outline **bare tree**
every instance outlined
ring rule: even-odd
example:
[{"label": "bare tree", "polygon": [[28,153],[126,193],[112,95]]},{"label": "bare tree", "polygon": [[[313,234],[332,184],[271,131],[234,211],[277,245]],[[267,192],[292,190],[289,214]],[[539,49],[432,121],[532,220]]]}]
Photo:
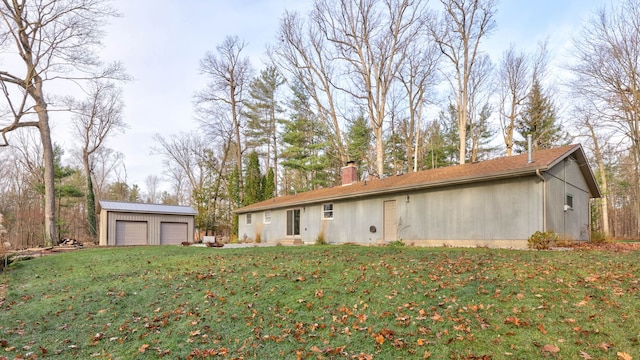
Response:
[{"label": "bare tree", "polygon": [[492,136],[492,132],[489,120],[493,108],[489,104],[489,100],[492,94],[490,87],[493,74],[493,65],[487,54],[481,54],[478,58],[469,78],[469,95],[468,102],[467,127],[470,133],[468,136],[470,141],[470,161],[474,162],[478,160],[483,142],[489,141]]},{"label": "bare tree", "polygon": [[160,145],[152,148],[153,153],[164,156],[163,164],[168,168],[177,168],[188,181],[190,192],[201,187],[204,181],[205,173],[206,169],[204,164],[198,160],[198,154],[202,154],[207,148],[205,140],[196,133],[193,132],[189,133],[180,133],[173,136],[169,139],[164,138],[158,134],[154,135],[154,140]]},{"label": "bare tree", "polygon": [[225,106],[230,115],[233,128],[233,146],[235,154],[235,165],[238,170],[240,187],[242,189],[243,180],[242,171],[242,155],[244,147],[241,128],[243,127],[242,110],[242,103],[253,75],[253,71],[249,59],[241,55],[247,44],[236,36],[229,36],[217,47],[215,53],[208,52],[200,62],[200,70],[208,77],[209,81],[206,89],[196,94],[196,101],[200,107]]},{"label": "bare tree", "polygon": [[507,156],[511,156],[513,151],[514,143],[515,124],[519,116],[527,96],[530,84],[529,67],[528,57],[523,53],[517,53],[513,44],[503,53],[499,67],[498,74],[498,85],[500,93],[500,106],[499,118]]},{"label": "bare tree", "polygon": [[271,60],[281,72],[290,74],[290,79],[295,79],[297,83],[301,85],[313,104],[315,113],[327,130],[332,149],[335,149],[339,162],[343,164],[348,160],[348,152],[343,137],[343,130],[341,124],[342,117],[337,105],[336,89],[334,85],[338,80],[333,60],[326,40],[322,33],[320,24],[313,21],[306,23],[299,14],[286,12],[281,21],[278,33],[279,45],[269,49],[269,55]]},{"label": "bare tree", "polygon": [[160,179],[158,176],[154,175],[148,175],[145,179],[145,184],[147,192],[147,202],[154,204],[157,203],[159,194],[158,193],[158,187],[160,183]]},{"label": "bare tree", "polygon": [[471,95],[470,83],[472,74],[480,53],[480,46],[481,40],[495,29],[495,23],[494,18],[496,7],[494,0],[440,0],[445,9],[440,22],[430,30],[433,37],[439,46],[442,53],[449,61],[453,69],[452,74],[446,76],[452,90],[457,112],[459,143],[459,163],[464,164],[466,160],[466,149],[469,101]]},{"label": "bare tree", "polygon": [[103,198],[105,194],[108,181],[116,172],[122,172],[125,166],[123,160],[125,156],[121,153],[107,147],[99,147],[93,154],[93,183],[95,192],[99,198]]},{"label": "bare tree", "polygon": [[[7,133],[26,126],[38,128],[43,149],[44,161],[45,211],[45,245],[51,245],[56,238],[53,157],[53,147],[50,130],[49,105],[45,84],[51,81],[76,77],[101,77],[113,75],[120,69],[116,67],[97,75],[90,72],[101,65],[96,56],[96,50],[102,34],[102,27],[107,19],[117,14],[108,4],[107,0],[53,0],[47,1],[3,0],[0,4],[0,46],[11,50],[5,52],[4,56],[8,57],[12,54],[24,67],[22,71],[6,68],[0,70],[0,87],[6,99],[12,120],[7,123],[0,124],[1,141],[0,146],[8,145]],[[3,66],[7,66],[13,61],[6,61]]]},{"label": "bare tree", "polygon": [[[597,110],[598,118],[604,121],[594,125],[598,127],[603,125],[615,130],[617,134],[625,138],[628,143],[633,163],[634,185],[634,193],[640,193],[640,36],[640,2],[633,0],[624,0],[608,9],[604,7],[598,10],[583,28],[582,32],[574,42],[576,62],[570,68],[576,76],[572,87]],[[635,234],[640,234],[640,199],[635,198],[636,227]]]},{"label": "bare tree", "polygon": [[602,147],[606,145],[611,139],[611,132],[607,131],[602,127],[598,128],[599,122],[599,115],[594,107],[587,100],[574,105],[574,117],[579,129],[584,132],[580,135],[587,138],[589,146],[597,167],[600,180],[600,189],[603,196],[600,200],[599,204],[600,210],[602,231],[605,236],[610,236],[608,199],[609,195],[609,189],[607,177],[608,172]]},{"label": "bare tree", "polygon": [[376,143],[376,170],[379,176],[384,174],[384,143],[383,130],[387,113],[387,102],[397,75],[412,42],[417,40],[426,11],[425,2],[400,0],[367,0],[363,1],[345,0],[336,1],[316,0],[312,16],[322,34],[334,47],[336,58],[344,62],[346,76],[342,84],[335,84],[354,99],[361,103],[369,119]]},{"label": "bare tree", "polygon": [[407,154],[406,155],[409,160],[413,155],[413,165],[408,168],[418,172],[420,136],[421,124],[425,107],[430,102],[428,96],[433,88],[439,81],[436,70],[440,60],[440,52],[433,42],[428,43],[415,41],[410,46],[405,59],[400,70],[397,75],[406,95],[406,103],[408,114],[406,118],[402,121],[400,125],[406,145]]},{"label": "bare tree", "polygon": [[86,206],[89,235],[95,238],[97,231],[95,191],[93,183],[93,175],[96,162],[94,155],[99,149],[103,147],[108,137],[125,130],[126,125],[122,119],[123,104],[121,100],[121,90],[111,82],[97,79],[91,82],[86,99],[82,101],[72,101],[70,105],[75,113],[73,118],[76,136],[81,140],[81,157],[85,179],[86,193]]}]

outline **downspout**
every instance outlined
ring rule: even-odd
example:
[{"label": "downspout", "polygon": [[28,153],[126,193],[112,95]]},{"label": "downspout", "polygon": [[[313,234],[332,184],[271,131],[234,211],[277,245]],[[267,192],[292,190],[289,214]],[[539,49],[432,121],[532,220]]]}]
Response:
[{"label": "downspout", "polygon": [[540,170],[536,168],[536,175],[537,175],[539,179],[541,179],[543,186],[543,192],[542,196],[543,200],[543,207],[542,211],[543,219],[543,227],[542,231],[545,232],[547,227],[546,224],[547,221],[546,216],[546,180],[542,174],[541,176]]}]

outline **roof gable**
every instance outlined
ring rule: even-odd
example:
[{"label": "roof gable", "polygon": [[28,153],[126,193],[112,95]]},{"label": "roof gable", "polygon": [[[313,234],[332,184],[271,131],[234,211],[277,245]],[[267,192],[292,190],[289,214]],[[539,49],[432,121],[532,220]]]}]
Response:
[{"label": "roof gable", "polygon": [[197,215],[197,211],[192,208],[187,206],[165,205],[155,204],[135,203],[125,202],[107,201],[101,200],[99,202],[102,209],[108,211],[128,212],[135,213],[145,213],[183,215]]},{"label": "roof gable", "polygon": [[523,154],[499,158],[478,162],[433,169],[379,179],[374,179],[349,185],[338,186],[310,191],[293,195],[287,195],[271,199],[237,209],[235,213],[243,213],[320,202],[398,192],[403,191],[459,184],[514,177],[525,175],[533,175],[538,171],[543,172],[548,170],[569,156],[574,155],[589,187],[592,197],[601,197],[600,192],[582,149],[581,145],[569,145],[560,147],[532,152],[532,163],[528,163],[528,154]]}]

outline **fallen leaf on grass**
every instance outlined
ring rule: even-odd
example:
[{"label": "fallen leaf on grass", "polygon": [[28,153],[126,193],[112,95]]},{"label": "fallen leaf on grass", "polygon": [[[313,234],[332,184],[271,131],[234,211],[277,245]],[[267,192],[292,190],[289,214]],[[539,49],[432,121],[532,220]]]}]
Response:
[{"label": "fallen leaf on grass", "polygon": [[556,353],[560,351],[559,347],[556,346],[551,344],[547,344],[542,347],[542,352],[547,352],[555,354]]},{"label": "fallen leaf on grass", "polygon": [[631,360],[633,359],[631,355],[625,352],[617,352],[617,359],[622,360]]},{"label": "fallen leaf on grass", "polygon": [[539,324],[538,326],[538,330],[543,334],[547,334],[547,332],[544,327],[544,324]]},{"label": "fallen leaf on grass", "polygon": [[439,313],[435,313],[431,318],[434,322],[443,321],[444,321],[444,319]]},{"label": "fallen leaf on grass", "polygon": [[149,346],[149,344],[144,344],[137,350],[141,353],[144,353]]},{"label": "fallen leaf on grass", "polygon": [[612,345],[608,343],[604,343],[604,342],[598,345],[599,348],[605,351],[609,351],[608,350],[611,346]]}]

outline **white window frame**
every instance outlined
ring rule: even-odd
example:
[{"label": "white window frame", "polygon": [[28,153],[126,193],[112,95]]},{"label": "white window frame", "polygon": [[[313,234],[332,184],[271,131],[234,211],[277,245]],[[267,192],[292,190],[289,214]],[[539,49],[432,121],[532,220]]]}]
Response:
[{"label": "white window frame", "polygon": [[245,224],[248,225],[252,225],[252,215],[251,213],[247,213],[245,219]]},{"label": "white window frame", "polygon": [[271,222],[271,212],[272,211],[268,210],[264,212],[263,218],[264,220],[264,224],[270,224]]},{"label": "white window frame", "polygon": [[[322,220],[333,220],[334,218],[334,204],[332,203],[324,203],[326,204],[322,204],[322,211],[321,216]],[[325,207],[330,206],[330,210],[329,210]]]}]

